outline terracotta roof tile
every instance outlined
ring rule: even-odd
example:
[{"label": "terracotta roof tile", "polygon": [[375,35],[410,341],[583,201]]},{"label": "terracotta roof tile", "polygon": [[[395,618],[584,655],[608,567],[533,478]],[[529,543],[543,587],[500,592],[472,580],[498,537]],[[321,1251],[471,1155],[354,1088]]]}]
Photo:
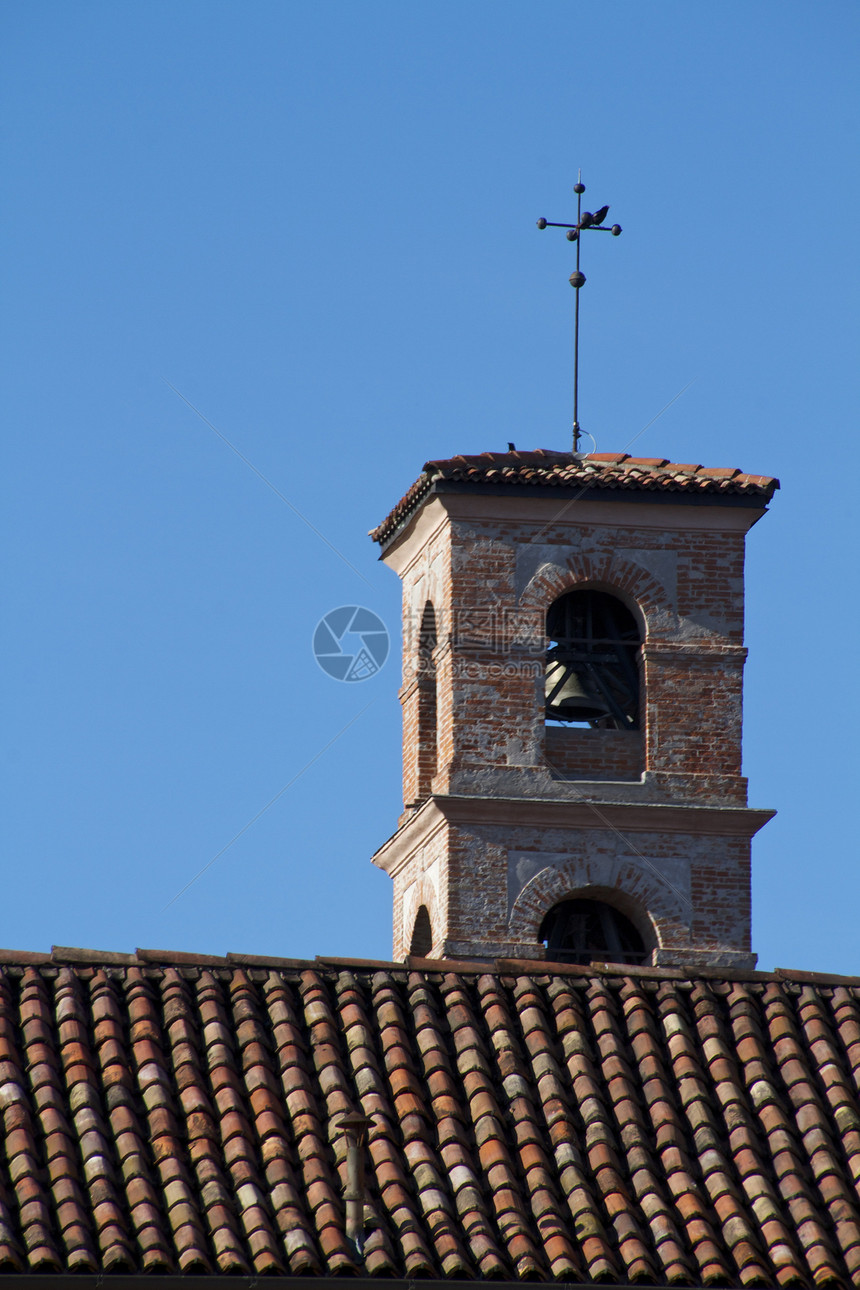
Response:
[{"label": "terracotta roof tile", "polygon": [[614,491],[674,493],[700,498],[741,497],[758,498],[764,506],[780,484],[768,476],[745,474],[735,468],[705,468],[695,463],[672,463],[660,458],[641,458],[622,453],[569,454],[540,449],[531,452],[487,453],[426,462],[422,473],[379,526],[369,534],[377,542],[386,543],[435,490],[443,490],[445,486],[536,488],[563,490],[565,500]]},{"label": "terracotta roof tile", "polygon": [[[121,962],[81,952],[53,960],[0,961],[0,1121],[4,1162],[0,1183],[0,1270],[329,1275],[363,1271],[370,1276],[669,1284],[860,1285],[860,981],[750,974],[553,971],[542,965],[402,965],[266,963],[186,956]],[[367,1147],[369,1229],[362,1267],[344,1231],[345,1146],[339,1120],[358,1109],[374,1119]]]}]

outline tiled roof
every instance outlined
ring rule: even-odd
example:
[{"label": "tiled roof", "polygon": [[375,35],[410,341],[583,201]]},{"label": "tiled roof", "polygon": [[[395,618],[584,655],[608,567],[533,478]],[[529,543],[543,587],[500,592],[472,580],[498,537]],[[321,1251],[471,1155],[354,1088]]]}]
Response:
[{"label": "tiled roof", "polygon": [[[712,1285],[860,1285],[860,982],[781,973],[701,973],[692,979],[675,970],[567,968],[531,963],[462,964],[413,960],[405,964],[200,957],[141,951],[128,956],[65,950],[50,955],[0,954],[0,1110],[4,1135],[0,1187],[0,1269],[6,1272],[119,1272],[321,1275]],[[344,1232],[345,1147],[339,1121],[357,1110],[373,1119],[368,1146],[368,1237],[361,1267]]]},{"label": "tiled roof", "polygon": [[421,503],[433,487],[441,482],[475,485],[546,487],[561,489],[644,491],[654,493],[679,493],[698,496],[707,494],[758,497],[765,503],[779,486],[778,480],[766,476],[745,474],[735,468],[706,468],[696,464],[673,463],[661,458],[641,458],[622,453],[601,453],[577,455],[541,449],[529,452],[487,453],[426,462],[421,475],[378,527],[369,534],[377,542],[386,542]]}]

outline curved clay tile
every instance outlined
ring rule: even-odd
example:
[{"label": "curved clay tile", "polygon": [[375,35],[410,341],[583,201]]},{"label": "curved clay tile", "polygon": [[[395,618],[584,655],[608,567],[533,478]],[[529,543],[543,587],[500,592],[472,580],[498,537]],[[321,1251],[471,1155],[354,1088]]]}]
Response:
[{"label": "curved clay tile", "polygon": [[[839,1154],[831,1132],[830,1124],[819,1096],[814,1070],[799,1039],[796,1020],[790,999],[781,985],[774,984],[765,988],[763,1003],[768,1027],[780,1035],[773,1047],[782,1075],[791,1071],[788,1095],[794,1110],[799,1136],[807,1157],[805,1173],[814,1181],[834,1224],[836,1234],[845,1236],[854,1272],[860,1271],[859,1251],[857,1245],[857,1212],[849,1189],[842,1182]],[[823,1234],[816,1247],[813,1271],[818,1282],[838,1275],[838,1265],[830,1238]],[[824,1179],[829,1180],[829,1187],[821,1186]]]},{"label": "curved clay tile", "polygon": [[691,1284],[694,1278],[681,1235],[673,1215],[671,1199],[655,1165],[648,1130],[640,1108],[633,1071],[627,1061],[628,1043],[618,1005],[614,997],[602,983],[596,983],[588,990],[601,1072],[617,1127],[620,1145],[633,1194],[649,1225],[651,1238],[665,1278],[670,1283]]},{"label": "curved clay tile", "polygon": [[543,1260],[532,1238],[517,1184],[516,1173],[507,1143],[505,1128],[495,1095],[490,1064],[480,1031],[477,1015],[464,982],[447,973],[441,982],[441,993],[454,1047],[454,1060],[462,1085],[462,1102],[468,1117],[468,1124],[476,1139],[478,1160],[488,1188],[492,1215],[503,1248],[518,1277],[544,1276]]},{"label": "curved clay tile", "polygon": [[860,1210],[857,1193],[860,1164],[860,1123],[844,1058],[836,1041],[823,1000],[808,986],[801,991],[798,1008],[801,1026],[809,1042],[809,1050],[814,1059],[815,1073],[823,1090],[822,1113],[826,1107],[829,1132],[842,1149],[834,1155],[841,1165],[843,1158],[849,1166],[817,1177],[818,1189],[831,1214],[836,1241],[853,1280],[860,1278]]},{"label": "curved clay tile", "polygon": [[[555,1038],[561,1060],[556,1064],[546,1041],[549,1020],[541,1007],[521,1007],[520,1016],[527,1044],[543,1058],[543,1070],[538,1082],[543,1110],[555,1149],[561,1180],[590,1278],[620,1280],[617,1257],[607,1236],[606,1226],[611,1216],[605,1211],[599,1186],[592,1175],[591,1162],[586,1150],[585,1134],[578,1103],[585,1090],[582,1077],[588,1078],[587,1027],[580,1003],[567,982],[551,982],[547,991],[551,1004]],[[519,998],[524,990],[532,995],[533,983],[526,979],[516,982],[515,993]],[[575,1082],[578,1078],[580,1082],[578,1093]]]},{"label": "curved clay tile", "polygon": [[772,1183],[769,1164],[760,1153],[757,1126],[735,1063],[728,1038],[724,1032],[716,999],[706,983],[695,986],[691,993],[696,1027],[702,1045],[703,1057],[711,1076],[716,1097],[712,1105],[721,1107],[725,1126],[724,1130],[749,1208],[758,1224],[764,1246],[774,1269],[773,1276],[780,1285],[806,1278],[806,1271],[788,1224],[784,1221],[781,1202]]},{"label": "curved clay tile", "polygon": [[402,1137],[402,1149],[422,1210],[422,1217],[432,1239],[441,1270],[446,1277],[470,1278],[473,1274],[473,1264],[459,1236],[456,1210],[447,1173],[428,1135],[424,1095],[416,1069],[414,1043],[400,999],[400,994],[389,975],[380,973],[373,977],[373,1007],[388,1081],[387,1098],[392,1102]]},{"label": "curved clay tile", "polygon": [[[643,1277],[656,1284],[860,1286],[860,984],[734,976],[732,981],[637,970],[551,968],[536,975],[527,970],[334,964],[266,966],[220,962],[84,960],[84,951],[65,951],[63,959],[0,963],[0,1126],[4,1167],[0,1188],[0,1269],[42,1271],[222,1272],[431,1278],[632,1282]],[[342,1114],[359,1109],[372,1114],[367,1197],[371,1221],[360,1265],[344,1234]]]},{"label": "curved clay tile", "polygon": [[420,1066],[428,1093],[427,1103],[439,1156],[446,1170],[469,1252],[482,1277],[499,1279],[508,1276],[509,1272],[500,1250],[497,1235],[485,1204],[481,1178],[472,1157],[464,1120],[464,1110],[448,1047],[436,990],[430,987],[424,974],[411,972],[408,979],[408,996]]},{"label": "curved clay tile", "polygon": [[127,1007],[131,1022],[131,1054],[138,1094],[144,1105],[147,1134],[159,1180],[160,1198],[167,1216],[167,1233],[173,1244],[180,1272],[212,1271],[212,1264],[192,1179],[186,1167],[179,1125],[179,1110],[168,1073],[167,1057],[162,1046],[159,1014],[152,985],[140,968],[130,967],[126,976]]},{"label": "curved clay tile", "polygon": [[355,1260],[346,1238],[344,1209],[341,1199],[345,1182],[345,1140],[338,1127],[341,1119],[354,1109],[352,1092],[346,1079],[341,1059],[338,1031],[327,982],[314,970],[301,974],[300,994],[308,1036],[308,1051],[321,1094],[310,1093],[312,1102],[323,1112],[318,1121],[320,1137],[305,1136],[300,1144],[299,1151],[320,1243],[329,1271],[333,1273],[356,1269]]},{"label": "curved clay tile", "polygon": [[[212,972],[202,972],[195,990],[203,1027],[206,1070],[218,1113],[217,1127],[230,1191],[235,1198],[241,1231],[232,1267],[237,1269],[247,1262],[242,1250],[250,1250],[253,1268],[257,1273],[284,1274],[284,1264],[267,1203],[264,1198],[264,1182],[258,1170],[258,1152],[247,1110],[247,1090],[243,1079],[235,1019],[230,1005],[237,995],[246,995],[247,978],[241,969],[231,976],[229,988]],[[214,1037],[210,1032],[212,1020],[216,1023]]]},{"label": "curved clay tile", "polygon": [[[322,1266],[328,1271],[354,1266],[343,1232],[343,1212],[339,1191],[329,1164],[331,1154],[323,1121],[318,1109],[311,1069],[310,1038],[304,1023],[301,991],[290,988],[276,973],[270,973],[265,986],[266,1010],[271,1024],[280,1084],[300,1170],[303,1205],[309,1216],[303,1234],[306,1240],[312,1233]],[[313,1016],[314,1007],[312,999],[308,1008]]]},{"label": "curved clay tile", "polygon": [[349,973],[337,983],[340,1001],[348,1011],[351,1023],[348,1033],[349,1054],[356,1087],[360,1092],[360,1105],[351,1108],[374,1120],[369,1132],[368,1150],[390,1241],[401,1249],[404,1265],[413,1275],[431,1275],[434,1267],[420,1208],[414,1205],[413,1190],[398,1143],[400,1135],[396,1116],[385,1086],[384,1064],[378,1050],[360,991]]},{"label": "curved clay tile", "polygon": [[273,1240],[267,1223],[255,1237],[254,1263],[258,1271],[273,1270],[281,1264],[285,1255],[290,1272],[296,1275],[318,1275],[321,1270],[305,1221],[295,1163],[274,1070],[274,1045],[260,995],[243,974],[231,982],[230,992],[234,1027],[241,1055],[243,1097],[253,1124],[253,1131],[249,1128],[249,1150],[259,1154],[263,1169],[261,1206],[271,1211],[278,1238]]},{"label": "curved clay tile", "polygon": [[620,989],[622,1008],[655,1143],[655,1156],[665,1175],[679,1224],[686,1233],[704,1285],[725,1284],[730,1280],[727,1258],[706,1197],[699,1181],[691,1147],[687,1139],[678,1109],[671,1068],[662,1035],[658,1033],[653,1003],[637,984],[627,980]]},{"label": "curved clay tile", "polygon": [[[615,1236],[629,1280],[657,1280],[648,1245],[647,1234],[631,1201],[622,1166],[623,1148],[618,1138],[606,1097],[597,1055],[587,1037],[602,1013],[603,998],[587,995],[588,1015],[583,1014],[581,1038],[576,1053],[570,1052],[568,1059],[577,1110],[584,1123],[586,1154],[596,1187]],[[568,1011],[574,1014],[582,1007],[571,991],[566,1001]]]},{"label": "curved clay tile", "polygon": [[508,993],[496,975],[479,977],[478,989],[497,1068],[497,1079],[504,1091],[508,1113],[512,1120],[516,1151],[534,1224],[539,1232],[551,1275],[555,1280],[581,1280],[586,1267],[571,1238],[566,1204],[556,1181],[550,1156],[546,1125],[541,1112],[535,1084],[531,1078],[516,1019],[516,1001],[508,998]]},{"label": "curved clay tile", "polygon": [[[7,974],[0,974],[0,1091],[4,1136],[4,1152],[8,1167],[10,1187],[0,1182],[0,1258],[5,1269],[22,1272],[25,1258],[31,1267],[60,1269],[60,1259],[51,1232],[50,1214],[43,1191],[36,1136],[37,1130],[28,1095],[28,1089],[15,1022],[15,1001]],[[31,997],[22,1007],[23,1021],[34,1020],[36,1031],[42,1031],[39,1003]],[[12,1205],[16,1205],[24,1249],[16,1236]]]},{"label": "curved clay tile", "polygon": [[819,1272],[827,1279],[833,1276],[833,1259],[826,1233],[820,1222],[808,1186],[808,1176],[801,1147],[796,1138],[779,1091],[779,1070],[764,1038],[766,1018],[761,1009],[760,996],[737,984],[731,990],[728,997],[730,1019],[734,1044],[742,1065],[744,1083],[748,1090],[771,1154],[770,1168],[808,1265],[816,1279]]},{"label": "curved clay tile", "polygon": [[56,986],[57,1012],[65,1017],[60,1026],[60,1056],[72,1111],[71,1122],[82,1164],[83,1182],[88,1198],[89,1217],[96,1233],[99,1250],[99,1265],[115,1272],[129,1270],[137,1265],[137,1257],[127,1240],[124,1208],[114,1184],[116,1166],[109,1127],[103,1112],[103,1097],[98,1060],[90,1043],[91,1019],[81,983],[75,973],[66,968],[60,971]]},{"label": "curved clay tile", "polygon": [[[27,1005],[27,1019],[23,1026],[27,1062],[38,1111],[38,1120],[44,1136],[43,1152],[48,1174],[54,1221],[65,1251],[62,1261],[65,1271],[93,1271],[98,1265],[87,1201],[80,1185],[76,1145],[62,1072],[61,1045],[58,1028],[66,1021],[69,1046],[65,1056],[69,1067],[79,1066],[86,1060],[83,1048],[75,1039],[79,1032],[75,1024],[74,1001],[66,994],[54,1002],[50,999],[47,984],[38,973],[25,977],[23,1004]],[[67,1069],[67,1073],[75,1077],[76,1071]]]},{"label": "curved clay tile", "polygon": [[101,1087],[106,1092],[107,1114],[118,1178],[124,1191],[125,1203],[141,1264],[145,1270],[167,1272],[175,1270],[169,1244],[164,1235],[166,1223],[154,1182],[148,1144],[136,1109],[130,1057],[124,1029],[121,992],[116,982],[102,971],[97,971],[90,985],[90,1006]]},{"label": "curved clay tile", "polygon": [[[316,1266],[325,1266],[314,1227],[314,1212],[309,1209],[308,1180],[301,1148],[303,1138],[310,1137],[312,1148],[322,1151],[322,1127],[316,1112],[307,1070],[308,1061],[305,1041],[299,1026],[298,1013],[288,989],[278,973],[268,972],[263,989],[263,1003],[273,1044],[273,1072],[284,1123],[284,1142],[289,1151],[284,1157],[291,1164],[289,1189],[273,1198],[274,1203],[286,1205],[284,1218],[290,1217],[296,1225],[290,1232],[288,1254],[295,1250],[297,1259],[311,1260]],[[336,1197],[330,1188],[322,1200],[320,1218],[323,1228],[336,1221]],[[314,1160],[317,1152],[312,1149],[305,1157]]]},{"label": "curved clay tile", "polygon": [[704,1188],[721,1223],[723,1239],[737,1267],[737,1274],[744,1285],[768,1283],[770,1279],[766,1256],[744,1208],[739,1181],[713,1114],[709,1088],[702,1071],[702,1059],[695,1044],[693,1028],[680,992],[674,983],[664,982],[657,991],[659,1009],[677,1089],[677,1095],[694,1142]]}]

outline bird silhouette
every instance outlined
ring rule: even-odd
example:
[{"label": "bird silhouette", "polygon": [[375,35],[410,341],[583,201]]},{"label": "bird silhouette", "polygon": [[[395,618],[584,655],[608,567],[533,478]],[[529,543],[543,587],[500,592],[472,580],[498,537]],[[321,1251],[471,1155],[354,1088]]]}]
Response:
[{"label": "bird silhouette", "polygon": [[606,217],[610,208],[609,205],[605,205],[596,212],[595,212],[593,217],[595,226],[602,224]]},{"label": "bird silhouette", "polygon": [[516,450],[515,445],[514,443],[509,441],[508,444],[508,452],[515,452]]}]

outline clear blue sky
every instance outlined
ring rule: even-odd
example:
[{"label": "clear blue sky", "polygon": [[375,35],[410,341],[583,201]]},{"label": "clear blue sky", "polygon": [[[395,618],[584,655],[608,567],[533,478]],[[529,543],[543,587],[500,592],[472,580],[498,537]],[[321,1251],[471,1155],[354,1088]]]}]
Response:
[{"label": "clear blue sky", "polygon": [[[603,451],[622,448],[690,381],[690,389],[636,441],[639,453],[778,475],[784,488],[749,540],[746,764],[752,804],[780,810],[754,845],[754,938],[761,964],[860,972],[857,800],[857,619],[858,89],[860,14],[855,3],[493,3],[79,2],[8,1],[1,10],[4,337],[2,899],[0,944],[379,956],[390,954],[390,880],[368,863],[400,811],[399,646],[373,680],[341,685],[318,670],[309,647],[318,618],[336,605],[363,603],[399,632],[399,586],[366,536],[431,457],[491,449],[569,446],[572,248],[534,221],[569,217],[578,166],[594,206],[610,201],[624,236],[587,243],[580,419]],[[326,544],[169,388],[169,381],[328,539]],[[177,901],[175,895],[289,783],[282,795]]]}]

